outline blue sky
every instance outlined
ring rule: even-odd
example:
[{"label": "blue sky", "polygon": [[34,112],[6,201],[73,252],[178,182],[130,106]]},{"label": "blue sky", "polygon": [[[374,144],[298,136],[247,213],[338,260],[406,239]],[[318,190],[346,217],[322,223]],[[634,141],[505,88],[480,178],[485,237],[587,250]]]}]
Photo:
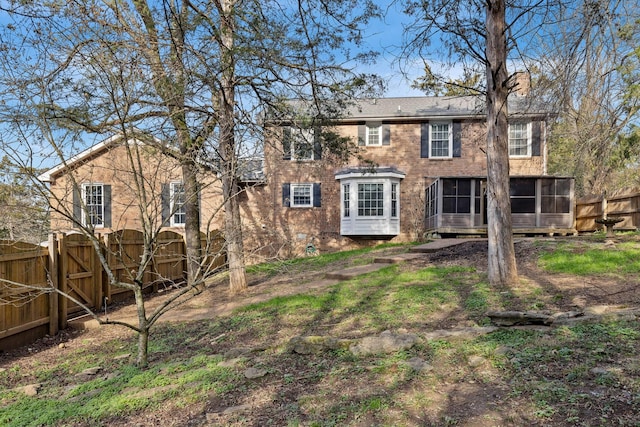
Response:
[{"label": "blue sky", "polygon": [[[370,67],[365,68],[365,71],[378,74],[386,80],[388,87],[385,96],[389,97],[408,96],[424,96],[424,93],[410,87],[412,80],[420,75],[422,71],[421,65],[409,69],[404,63],[401,70],[401,64],[397,60],[403,38],[403,23],[407,23],[409,18],[402,13],[402,8],[396,1],[388,2],[378,0],[378,3],[385,17],[380,21],[372,21],[367,30],[366,44],[373,50],[379,52],[380,56],[376,64]],[[409,74],[406,78],[403,74],[403,71]]]}]

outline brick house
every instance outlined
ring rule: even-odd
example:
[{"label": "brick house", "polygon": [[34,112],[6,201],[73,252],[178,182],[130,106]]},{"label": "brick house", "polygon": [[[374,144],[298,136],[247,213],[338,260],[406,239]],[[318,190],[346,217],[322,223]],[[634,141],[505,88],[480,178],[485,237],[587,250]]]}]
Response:
[{"label": "brick house", "polygon": [[[358,154],[345,160],[322,149],[318,128],[298,126],[295,121],[271,129],[271,143],[265,145],[264,156],[267,185],[261,188],[261,204],[253,216],[262,222],[248,223],[257,236],[270,234],[273,241],[285,242],[298,251],[310,244],[323,250],[388,240],[407,241],[423,237],[427,232],[443,235],[486,234],[486,135],[482,102],[476,97],[412,97],[375,99],[358,102],[332,130],[354,142]],[[574,233],[573,178],[548,176],[546,167],[547,145],[546,141],[548,112],[526,109],[526,98],[513,95],[510,104],[509,140],[512,208],[514,233],[525,234]]]},{"label": "brick house", "polygon": [[[349,110],[343,119],[326,129],[300,125],[295,121],[265,124],[264,158],[243,164],[252,166],[242,174],[241,210],[245,247],[250,262],[274,256],[285,257],[309,251],[326,251],[367,245],[382,241],[412,241],[430,233],[445,235],[486,234],[486,157],[484,149],[486,142],[483,103],[476,97],[408,97],[363,100]],[[111,137],[40,176],[51,185],[53,206],[63,207],[81,222],[91,221],[101,230],[140,227],[140,211],[158,224],[163,221],[167,228],[180,232],[185,214],[180,210],[181,172],[176,160],[139,141],[132,142],[142,157],[146,205],[141,209],[139,192],[132,187],[133,176],[128,169],[127,149],[121,138]],[[512,207],[514,232],[523,234],[575,233],[573,178],[548,176],[546,168],[548,112],[525,108],[525,97],[512,96],[510,103],[509,139]],[[220,209],[222,205],[220,184],[214,171],[204,167],[201,180],[202,229],[221,228]],[[322,139],[328,131],[350,141],[352,153],[347,157],[332,153]],[[53,211],[51,220],[54,231],[73,228],[73,222]],[[77,209],[79,197],[90,205],[84,210]],[[74,177],[82,194],[72,188],[70,176]]]}]

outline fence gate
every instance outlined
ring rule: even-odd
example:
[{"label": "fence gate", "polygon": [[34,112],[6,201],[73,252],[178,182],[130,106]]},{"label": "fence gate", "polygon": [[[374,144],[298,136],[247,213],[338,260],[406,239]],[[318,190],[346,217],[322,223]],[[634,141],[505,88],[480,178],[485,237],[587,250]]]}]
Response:
[{"label": "fence gate", "polygon": [[[60,240],[60,289],[88,307],[94,309],[101,306],[102,288],[102,270],[94,248],[90,240],[81,234],[69,234]],[[84,310],[79,304],[66,298],[61,298],[60,309],[62,314],[70,315]]]}]

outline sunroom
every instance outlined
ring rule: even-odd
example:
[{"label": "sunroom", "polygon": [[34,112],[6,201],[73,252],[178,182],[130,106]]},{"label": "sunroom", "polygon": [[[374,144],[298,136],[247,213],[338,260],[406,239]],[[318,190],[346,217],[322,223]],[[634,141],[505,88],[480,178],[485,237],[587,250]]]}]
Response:
[{"label": "sunroom", "polygon": [[[574,222],[574,179],[569,177],[534,176],[530,177],[523,176],[510,178],[510,193],[512,216],[512,222],[514,233],[529,235],[544,234],[554,234],[563,235],[576,233]],[[486,177],[440,177],[432,179],[426,189],[425,224],[426,232],[444,235],[487,234],[487,198],[486,193],[487,181]]]},{"label": "sunroom", "polygon": [[337,172],[334,178],[340,182],[341,218],[341,235],[348,236],[377,237],[391,237],[400,234],[400,183],[406,174],[394,168],[350,168]]}]

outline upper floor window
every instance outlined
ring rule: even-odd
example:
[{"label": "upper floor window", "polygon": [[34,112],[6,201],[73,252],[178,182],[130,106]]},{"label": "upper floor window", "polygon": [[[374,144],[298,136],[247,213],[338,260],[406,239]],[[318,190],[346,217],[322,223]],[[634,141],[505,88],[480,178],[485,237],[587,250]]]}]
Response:
[{"label": "upper floor window", "polygon": [[307,128],[300,128],[288,127],[284,129],[283,146],[284,158],[288,160],[314,160],[316,156],[315,149],[315,134],[313,129]]},{"label": "upper floor window", "polygon": [[174,226],[184,225],[186,222],[186,213],[184,205],[185,203],[185,190],[183,182],[172,182],[170,185],[170,212],[172,212],[171,219],[171,225]]},{"label": "upper floor window", "polygon": [[85,204],[85,208],[82,212],[82,222],[84,225],[98,227],[104,227],[105,225],[104,219],[105,205],[104,188],[102,184],[83,184],[82,189],[82,196]]},{"label": "upper floor window", "polygon": [[366,125],[366,146],[378,146],[382,145],[382,125]]},{"label": "upper floor window", "polygon": [[517,122],[515,123],[510,123],[508,132],[509,136],[509,156],[516,157],[527,157],[531,156],[531,137],[530,124],[525,122]]},{"label": "upper floor window", "polygon": [[441,123],[430,123],[430,158],[448,158],[452,157],[452,146],[453,141],[451,124],[447,122]]}]

